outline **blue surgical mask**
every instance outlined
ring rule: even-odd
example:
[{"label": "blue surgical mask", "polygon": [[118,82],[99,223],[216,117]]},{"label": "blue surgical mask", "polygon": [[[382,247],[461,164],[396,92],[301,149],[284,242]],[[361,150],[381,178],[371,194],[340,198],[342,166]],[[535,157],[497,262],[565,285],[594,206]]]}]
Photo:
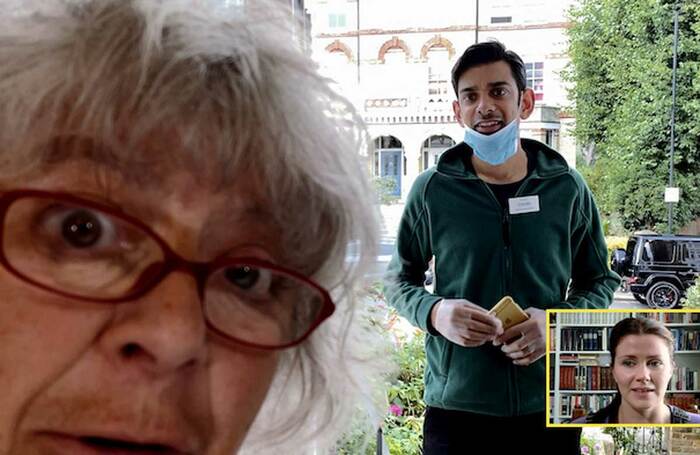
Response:
[{"label": "blue surgical mask", "polygon": [[517,152],[518,148],[519,132],[519,125],[516,118],[500,130],[487,136],[472,129],[467,126],[465,130],[464,142],[471,147],[478,158],[492,165],[499,165],[504,163]]}]

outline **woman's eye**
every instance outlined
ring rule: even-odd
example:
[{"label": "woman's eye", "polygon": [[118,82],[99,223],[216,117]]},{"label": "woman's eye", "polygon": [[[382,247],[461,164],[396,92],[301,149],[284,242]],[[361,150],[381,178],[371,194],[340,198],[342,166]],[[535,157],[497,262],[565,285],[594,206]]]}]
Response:
[{"label": "woman's eye", "polygon": [[62,235],[66,242],[77,248],[84,248],[92,246],[99,241],[103,231],[102,224],[96,215],[86,210],[76,210],[65,217],[62,222],[61,229]]},{"label": "woman's eye", "polygon": [[60,245],[75,250],[109,249],[116,246],[119,229],[116,222],[108,216],[96,210],[82,207],[69,207],[61,205],[54,205],[44,209],[36,221],[38,229],[37,233],[56,246]]},{"label": "woman's eye", "polygon": [[630,367],[635,365],[635,362],[634,362],[630,360],[624,360],[623,362],[622,360],[622,365],[626,367]]},{"label": "woman's eye", "polygon": [[270,295],[272,282],[272,272],[269,270],[245,265],[227,268],[224,273],[227,280],[237,288],[245,292],[246,295],[251,295],[257,298],[262,298]]},{"label": "woman's eye", "polygon": [[249,289],[253,287],[258,280],[260,275],[259,271],[247,266],[231,268],[226,270],[225,274],[227,279],[233,284],[234,284],[242,289]]},{"label": "woman's eye", "polygon": [[658,360],[653,360],[648,363],[648,364],[650,367],[657,368],[661,366],[662,366],[662,362]]}]

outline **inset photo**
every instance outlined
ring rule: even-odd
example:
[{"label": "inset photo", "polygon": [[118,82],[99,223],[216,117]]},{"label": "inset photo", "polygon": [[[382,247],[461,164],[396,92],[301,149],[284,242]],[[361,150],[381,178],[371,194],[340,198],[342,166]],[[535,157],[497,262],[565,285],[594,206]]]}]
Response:
[{"label": "inset photo", "polygon": [[548,310],[547,383],[547,426],[590,425],[700,425],[700,310],[659,310],[642,312],[606,310]]}]

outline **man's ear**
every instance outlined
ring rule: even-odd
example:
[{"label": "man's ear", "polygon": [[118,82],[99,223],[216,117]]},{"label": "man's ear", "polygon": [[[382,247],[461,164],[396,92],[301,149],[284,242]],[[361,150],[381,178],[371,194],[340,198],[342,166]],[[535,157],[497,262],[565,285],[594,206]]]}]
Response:
[{"label": "man's ear", "polygon": [[524,120],[528,118],[532,113],[534,109],[535,105],[535,95],[534,91],[530,88],[525,88],[521,95],[520,112],[520,119]]},{"label": "man's ear", "polygon": [[461,108],[459,102],[460,101],[454,100],[452,104],[453,111],[459,125],[463,128],[465,127],[465,126],[461,118]]}]

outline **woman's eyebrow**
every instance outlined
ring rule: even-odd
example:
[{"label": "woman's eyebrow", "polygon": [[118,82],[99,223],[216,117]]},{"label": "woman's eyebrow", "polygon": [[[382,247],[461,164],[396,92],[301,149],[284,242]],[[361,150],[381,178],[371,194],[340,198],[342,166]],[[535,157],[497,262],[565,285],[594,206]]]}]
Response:
[{"label": "woman's eyebrow", "polygon": [[624,359],[635,359],[635,360],[641,357],[648,359],[662,359],[664,355],[660,354],[650,354],[639,356],[632,354],[626,354],[628,355],[623,355],[619,356],[619,358]]}]

